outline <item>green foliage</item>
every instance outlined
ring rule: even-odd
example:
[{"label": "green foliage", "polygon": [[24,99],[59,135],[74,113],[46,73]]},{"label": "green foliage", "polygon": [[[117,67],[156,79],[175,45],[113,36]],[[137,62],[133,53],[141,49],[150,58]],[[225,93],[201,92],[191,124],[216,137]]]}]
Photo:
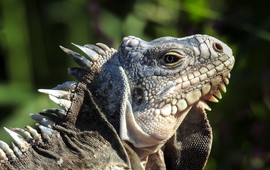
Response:
[{"label": "green foliage", "polygon": [[[113,47],[117,48],[124,36],[134,35],[146,40],[150,40],[163,36],[172,36],[181,37],[197,33],[208,34],[216,37],[227,43],[233,50],[236,58],[236,62],[227,92],[219,104],[209,103],[213,110],[207,114],[213,129],[214,140],[209,161],[205,169],[209,170],[216,169],[222,170],[233,169],[270,169],[269,147],[270,139],[269,133],[270,127],[270,54],[268,50],[270,46],[270,32],[269,5],[265,1],[201,0],[119,0],[115,1],[59,0],[55,1],[35,0],[22,1],[18,0],[0,0],[0,117],[1,126],[22,128],[28,124],[34,126],[34,122],[29,119],[27,114],[40,111],[45,108],[58,107],[47,99],[46,95],[38,94],[36,88],[51,88],[66,81],[74,80],[74,78],[66,73],[66,68],[76,66],[58,47],[60,44],[71,49],[77,49],[69,44],[72,42],[83,45],[89,43],[103,42]],[[0,139],[8,142],[12,141],[0,127]]]}]

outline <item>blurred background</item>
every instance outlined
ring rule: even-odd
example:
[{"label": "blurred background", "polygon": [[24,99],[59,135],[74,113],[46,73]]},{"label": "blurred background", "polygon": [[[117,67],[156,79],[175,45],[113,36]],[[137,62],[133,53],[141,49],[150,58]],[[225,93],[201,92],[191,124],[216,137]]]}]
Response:
[{"label": "blurred background", "polygon": [[227,86],[227,93],[222,95],[223,99],[218,103],[208,103],[213,110],[207,114],[213,129],[214,140],[210,157],[205,170],[212,170],[244,169],[253,170],[270,170],[270,50],[270,19],[269,2],[265,0],[258,1],[248,0],[153,0],[146,1],[142,0],[103,0],[97,1],[81,0],[0,0],[0,139],[10,143],[11,139],[1,127],[18,127],[22,128],[26,125],[35,126],[35,122],[29,119],[27,114],[38,112],[45,108],[53,108],[57,106],[49,100],[47,95],[38,93],[37,88],[52,88],[66,81],[75,80],[75,78],[67,74],[67,68],[77,66],[58,46],[60,45],[78,51],[79,51],[69,43],[73,42],[80,45],[101,42],[117,49],[124,36],[132,35],[137,36],[145,40],[151,40],[163,36],[169,36],[182,37],[199,33],[214,36],[226,43],[233,49],[236,60],[229,86]]}]

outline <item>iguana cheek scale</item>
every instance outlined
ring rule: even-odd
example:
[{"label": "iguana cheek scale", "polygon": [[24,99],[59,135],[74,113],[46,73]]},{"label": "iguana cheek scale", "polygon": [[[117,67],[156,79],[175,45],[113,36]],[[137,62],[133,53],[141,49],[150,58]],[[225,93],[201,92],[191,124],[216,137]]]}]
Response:
[{"label": "iguana cheek scale", "polygon": [[[88,59],[77,53],[60,46],[81,68],[69,68],[69,74],[74,75],[79,81],[66,82],[52,89],[39,89],[40,92],[48,94],[50,99],[64,109],[46,109],[38,114],[30,114],[31,118],[41,123],[37,125],[40,130],[41,134],[27,125],[26,130],[18,128],[5,129],[14,140],[13,150],[4,142],[0,141],[0,166],[7,169],[19,167],[23,169],[38,167],[47,168],[55,168],[100,169],[130,169],[203,169],[207,161],[210,152],[212,141],[212,131],[207,119],[205,109],[211,110],[205,101],[219,102],[214,96],[221,99],[220,89],[226,93],[225,84],[229,84],[230,72],[235,64],[231,49],[218,39],[205,35],[194,35],[185,38],[163,37],[147,42],[133,36],[125,37],[118,51],[103,44],[81,46],[74,44],[86,54]],[[38,157],[35,164],[27,165],[29,160],[18,162],[17,158],[23,160],[26,154]],[[106,163],[101,163],[99,159],[106,160]],[[16,133],[19,133],[27,138],[25,139]],[[109,148],[112,152],[106,152]]]}]

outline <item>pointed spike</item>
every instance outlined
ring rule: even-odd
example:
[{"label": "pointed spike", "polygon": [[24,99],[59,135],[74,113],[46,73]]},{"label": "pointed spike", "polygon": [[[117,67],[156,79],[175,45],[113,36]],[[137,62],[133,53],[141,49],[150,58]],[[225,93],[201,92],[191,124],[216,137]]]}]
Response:
[{"label": "pointed spike", "polygon": [[229,83],[229,79],[227,78],[223,78],[223,80],[227,86]]},{"label": "pointed spike", "polygon": [[73,75],[76,79],[80,81],[84,81],[85,77],[85,75],[89,75],[89,72],[83,69],[74,67],[72,68],[68,68],[68,74]]},{"label": "pointed spike", "polygon": [[71,102],[67,100],[63,99],[59,99],[53,96],[49,95],[49,98],[58,105],[65,110],[68,111],[68,110],[71,106]]},{"label": "pointed spike", "polygon": [[68,54],[70,51],[70,50],[60,45],[59,46],[64,52]]},{"label": "pointed spike", "polygon": [[100,55],[102,55],[100,56],[104,55],[105,51],[104,53],[104,50],[97,46],[92,44],[88,44],[84,45],[84,47],[88,48],[94,51]]},{"label": "pointed spike", "polygon": [[43,116],[52,121],[55,122],[61,121],[59,117],[54,114],[45,112],[38,112],[38,114]]},{"label": "pointed spike", "polygon": [[47,127],[53,127],[55,124],[56,123],[46,118],[41,115],[33,114],[29,114],[29,117],[33,119],[34,120],[35,120],[39,122],[43,125]]},{"label": "pointed spike", "polygon": [[41,120],[41,124],[49,128],[54,127],[55,124],[56,123],[46,118],[44,118]]},{"label": "pointed spike", "polygon": [[218,103],[217,102],[219,101],[213,96],[211,96],[208,100],[212,102]]},{"label": "pointed spike", "polygon": [[50,109],[44,109],[43,112],[51,113],[55,113],[60,119],[62,119],[66,117],[66,111],[60,109],[54,108]]},{"label": "pointed spike", "polygon": [[41,115],[33,114],[29,114],[29,117],[34,120],[40,122],[41,122],[41,121],[44,117]]},{"label": "pointed spike", "polygon": [[42,140],[41,136],[36,130],[29,126],[26,126],[25,129],[33,135],[34,139],[38,142],[42,142]]},{"label": "pointed spike", "polygon": [[72,59],[73,60],[80,66],[84,69],[89,71],[93,63],[83,56],[73,51],[68,49],[61,46],[60,47],[61,49],[69,55]]},{"label": "pointed spike", "polygon": [[13,159],[17,157],[15,156],[13,150],[9,148],[8,144],[3,141],[0,140],[0,147],[5,153],[8,158]]},{"label": "pointed spike", "polygon": [[51,135],[53,131],[53,130],[47,127],[41,125],[37,123],[36,122],[36,126],[38,126],[38,128],[42,131],[44,131],[47,135]]},{"label": "pointed spike", "polygon": [[0,148],[0,163],[3,159],[3,161],[7,161],[8,159],[4,151]]},{"label": "pointed spike", "polygon": [[29,145],[25,140],[25,139],[18,134],[4,127],[4,128],[8,134],[12,137],[15,142],[19,147],[22,152],[26,152],[28,150],[29,146]]},{"label": "pointed spike", "polygon": [[25,136],[27,141],[29,141],[33,140],[33,139],[30,134],[30,133],[22,129],[18,128],[10,128],[11,130],[16,132],[20,134]]},{"label": "pointed spike", "polygon": [[224,83],[222,82],[218,85],[221,90],[225,93],[226,93],[226,87]]},{"label": "pointed spike", "polygon": [[39,92],[54,96],[55,97],[63,99],[70,100],[71,96],[71,93],[66,91],[60,90],[43,89],[42,89],[38,89]]},{"label": "pointed spike", "polygon": [[199,103],[203,108],[209,111],[211,111],[211,109],[207,103],[203,100],[200,100]]},{"label": "pointed spike", "polygon": [[[210,109],[209,105],[206,104],[205,107],[206,110],[211,111],[211,107]],[[208,106],[208,107],[207,108],[207,106]]]},{"label": "pointed spike", "polygon": [[69,91],[74,92],[77,86],[78,82],[74,81],[68,81],[66,82],[65,82],[62,84],[56,85],[58,86],[52,89],[54,90],[71,90]]},{"label": "pointed spike", "polygon": [[12,142],[11,142],[13,149],[14,154],[18,157],[19,157],[23,154],[22,153],[18,147]]},{"label": "pointed spike", "polygon": [[[38,126],[41,132],[41,134],[43,142],[49,142],[50,141],[50,137],[49,136],[51,135],[48,135],[51,134],[53,134],[49,131],[48,131],[44,128],[47,128],[43,126],[38,123],[36,123],[36,126]],[[50,133],[48,134],[47,133],[48,133]]]},{"label": "pointed spike", "polygon": [[214,95],[220,99],[222,99],[222,96],[219,90],[217,89],[214,94]]},{"label": "pointed spike", "polygon": [[110,51],[111,50],[106,44],[100,43],[96,43],[96,45],[100,47],[105,51]]},{"label": "pointed spike", "polygon": [[81,50],[89,57],[92,62],[96,62],[99,58],[99,55],[94,51],[86,47],[82,46],[72,43],[72,45],[73,45],[80,49]]}]

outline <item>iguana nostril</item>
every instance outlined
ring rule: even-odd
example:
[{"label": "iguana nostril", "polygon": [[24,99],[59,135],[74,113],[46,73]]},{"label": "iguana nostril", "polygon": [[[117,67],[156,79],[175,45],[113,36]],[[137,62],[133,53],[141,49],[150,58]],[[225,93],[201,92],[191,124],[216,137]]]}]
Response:
[{"label": "iguana nostril", "polygon": [[217,43],[213,43],[213,47],[215,51],[220,52],[224,51],[223,50],[223,48],[221,44]]}]

